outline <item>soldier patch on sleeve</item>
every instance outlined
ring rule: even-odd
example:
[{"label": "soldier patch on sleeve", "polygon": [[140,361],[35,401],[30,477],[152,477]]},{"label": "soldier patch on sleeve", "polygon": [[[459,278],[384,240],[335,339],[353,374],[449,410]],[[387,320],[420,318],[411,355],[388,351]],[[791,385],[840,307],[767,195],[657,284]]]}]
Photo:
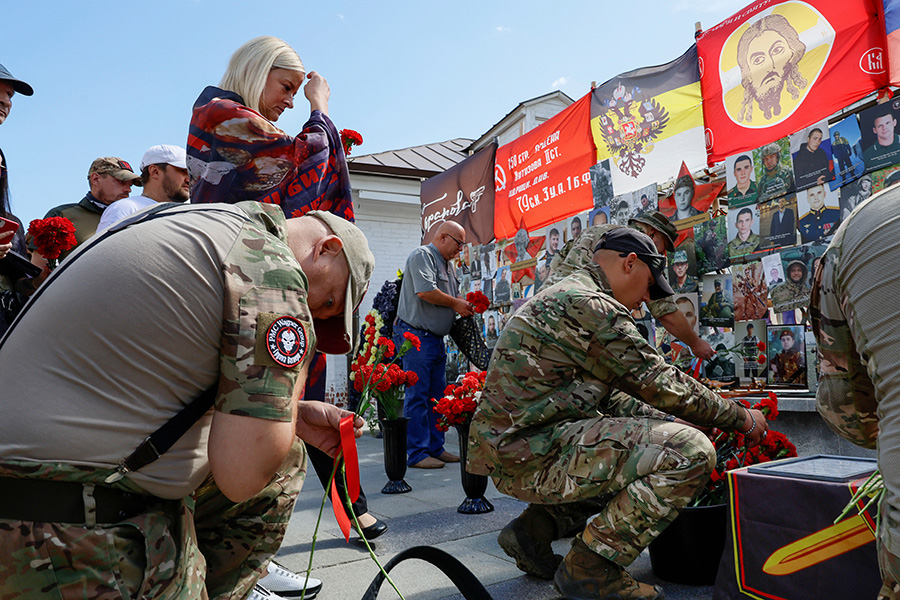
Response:
[{"label": "soldier patch on sleeve", "polygon": [[[292,368],[301,364],[309,349],[309,337],[302,322],[292,316],[276,316],[266,328],[264,322],[258,322],[257,335],[264,334],[263,344],[266,350],[268,357],[278,365],[288,368]],[[263,321],[262,314],[259,321]]]}]

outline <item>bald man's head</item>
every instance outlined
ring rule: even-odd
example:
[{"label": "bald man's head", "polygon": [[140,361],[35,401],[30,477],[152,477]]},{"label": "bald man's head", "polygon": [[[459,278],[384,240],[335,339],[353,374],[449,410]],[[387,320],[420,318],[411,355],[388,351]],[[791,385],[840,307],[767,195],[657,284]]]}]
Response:
[{"label": "bald man's head", "polygon": [[451,260],[457,256],[466,242],[466,236],[465,229],[456,222],[446,221],[439,226],[435,237],[432,242],[446,260]]}]

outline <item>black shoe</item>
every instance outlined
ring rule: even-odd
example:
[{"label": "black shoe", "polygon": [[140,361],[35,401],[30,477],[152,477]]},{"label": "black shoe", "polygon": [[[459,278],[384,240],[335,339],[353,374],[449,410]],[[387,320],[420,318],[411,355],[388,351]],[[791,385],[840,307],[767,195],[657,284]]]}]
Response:
[{"label": "black shoe", "polygon": [[366,540],[372,540],[380,536],[385,533],[388,527],[387,524],[381,521],[376,518],[376,522],[369,526],[358,530]]}]

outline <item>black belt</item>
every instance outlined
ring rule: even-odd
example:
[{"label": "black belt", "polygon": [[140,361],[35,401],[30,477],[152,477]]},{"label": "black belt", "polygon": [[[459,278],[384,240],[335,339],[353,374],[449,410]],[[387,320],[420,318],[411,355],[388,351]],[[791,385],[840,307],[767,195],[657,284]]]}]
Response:
[{"label": "black belt", "polygon": [[[88,520],[85,513],[84,496],[85,484],[74,482],[19,478],[0,477],[0,518],[14,520],[79,524],[85,524]],[[100,524],[116,523],[146,512],[153,506],[167,501],[155,496],[129,492],[101,485],[95,485],[93,495],[96,504],[95,523]]]}]

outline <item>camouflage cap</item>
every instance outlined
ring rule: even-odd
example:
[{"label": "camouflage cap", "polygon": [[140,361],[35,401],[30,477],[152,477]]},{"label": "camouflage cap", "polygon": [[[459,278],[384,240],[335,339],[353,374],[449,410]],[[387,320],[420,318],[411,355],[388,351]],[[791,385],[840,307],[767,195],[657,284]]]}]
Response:
[{"label": "camouflage cap", "polygon": [[781,152],[781,148],[777,143],[773,142],[773,143],[768,144],[762,148],[762,156],[768,156],[772,154],[777,154]]},{"label": "camouflage cap", "polygon": [[668,251],[674,251],[674,244],[678,234],[676,228],[665,214],[659,211],[649,211],[640,214],[629,220],[629,225],[636,223],[644,223],[663,233],[667,240],[666,247]]},{"label": "camouflage cap", "polygon": [[343,314],[326,319],[315,320],[316,335],[318,339],[317,350],[329,354],[347,354],[355,349],[358,341],[353,323],[353,313],[361,302],[367,290],[374,267],[374,257],[363,232],[352,223],[334,214],[323,211],[311,211],[305,215],[317,218],[326,224],[331,231],[342,240],[344,253],[349,269],[349,273]]},{"label": "camouflage cap", "polygon": [[674,253],[673,260],[673,264],[688,263],[688,258],[687,253],[683,250],[679,250]]},{"label": "camouflage cap", "polygon": [[10,84],[15,92],[25,96],[33,96],[33,88],[27,83],[19,79],[15,78],[7,68],[0,64],[0,81],[4,81]]},{"label": "camouflage cap", "polygon": [[109,175],[120,181],[129,183],[140,186],[141,185],[140,176],[134,172],[132,168],[128,162],[116,157],[100,157],[93,161],[88,173],[88,177],[95,173]]},{"label": "camouflage cap", "polygon": [[656,300],[674,295],[674,292],[666,279],[664,274],[665,264],[665,256],[658,254],[656,247],[651,238],[642,232],[627,227],[616,227],[609,231],[595,248],[595,252],[602,249],[617,251],[621,253],[635,253],[639,259],[649,267],[655,282],[649,289],[651,299]]}]

